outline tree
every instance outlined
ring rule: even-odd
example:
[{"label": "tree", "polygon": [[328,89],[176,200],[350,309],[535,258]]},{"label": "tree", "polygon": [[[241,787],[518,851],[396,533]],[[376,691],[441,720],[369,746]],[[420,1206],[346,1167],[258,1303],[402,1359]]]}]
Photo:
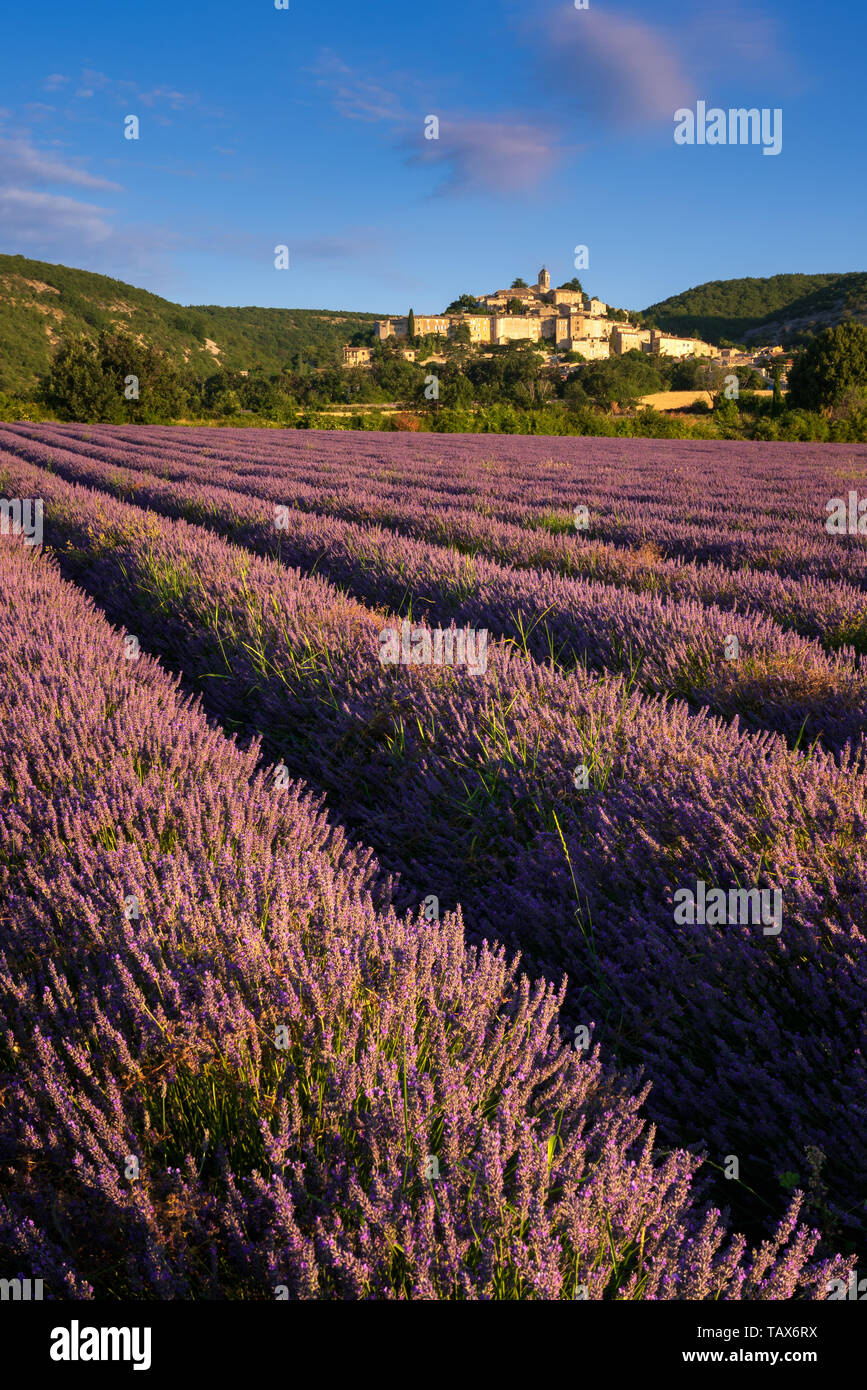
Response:
[{"label": "tree", "polygon": [[511,297],[507,302],[505,312],[508,315],[523,315],[526,311],[526,306],[518,297]]},{"label": "tree", "polygon": [[663,385],[658,367],[652,359],[636,350],[632,350],[622,356],[592,362],[578,372],[578,380],[593,403],[605,409],[610,409],[615,403],[623,409],[633,405],[639,397],[659,391]]},{"label": "tree", "polygon": [[63,419],[92,422],[120,423],[126,421],[156,422],[173,419],[186,412],[195,388],[191,374],[181,372],[173,362],[151,345],[144,345],[123,333],[101,333],[96,344],[83,340],[73,340],[60,345],[43,383],[43,397]]},{"label": "tree", "polygon": [[671,390],[678,391],[700,390],[707,387],[707,383],[705,367],[698,359],[692,358],[671,361],[669,385]]},{"label": "tree", "polygon": [[463,294],[447,306],[444,314],[459,314],[463,313],[476,314],[489,314],[490,310],[469,294]]},{"label": "tree", "polygon": [[715,401],[713,412],[713,422],[722,432],[724,437],[737,437],[741,424],[741,417],[737,402],[733,399],[718,395]]},{"label": "tree", "polygon": [[565,387],[564,398],[568,409],[584,409],[590,404],[590,398],[579,380],[575,379],[568,382]]},{"label": "tree", "polygon": [[72,421],[120,423],[123,417],[122,393],[114,390],[104,376],[97,344],[86,340],[74,339],[61,344],[55,353],[50,369],[41,382],[43,399],[60,419]]},{"label": "tree", "polygon": [[788,377],[789,405],[810,410],[818,410],[857,402],[867,396],[867,327],[855,320],[847,320],[820,333],[795,359]]},{"label": "tree", "polygon": [[558,289],[572,291],[579,293],[584,294],[583,285],[577,277],[574,277],[560,286]]},{"label": "tree", "polygon": [[527,282],[519,277],[514,279],[510,287],[512,289],[523,289],[528,288]]},{"label": "tree", "polygon": [[471,405],[473,398],[473,389],[467,377],[453,364],[447,363],[438,369],[440,380],[440,404],[446,407],[459,408],[466,408]]},{"label": "tree", "polygon": [[374,385],[381,388],[386,394],[385,399],[405,402],[414,400],[416,384],[426,375],[426,369],[399,356],[385,357],[373,366],[370,375]]},{"label": "tree", "polygon": [[413,309],[410,307],[408,318],[408,338],[412,340],[416,337],[415,327],[415,317]]},{"label": "tree", "polygon": [[[191,373],[182,373],[173,361],[150,344],[142,344],[125,333],[102,333],[99,338],[98,347],[103,375],[121,399],[123,410],[121,418],[133,421],[152,422],[175,418],[185,413],[193,388]],[[131,376],[135,378],[137,394],[133,394]]]},{"label": "tree", "polygon": [[283,402],[274,377],[268,378],[260,368],[250,372],[249,376],[243,379],[238,394],[241,408],[248,409],[259,415],[268,416],[272,415],[282,406]]}]

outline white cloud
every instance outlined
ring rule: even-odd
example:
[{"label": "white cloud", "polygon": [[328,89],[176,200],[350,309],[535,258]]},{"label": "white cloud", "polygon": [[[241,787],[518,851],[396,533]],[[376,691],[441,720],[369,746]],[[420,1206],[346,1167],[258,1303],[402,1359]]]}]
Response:
[{"label": "white cloud", "polygon": [[18,251],[22,245],[49,247],[61,252],[69,237],[90,245],[108,240],[114,231],[106,219],[106,209],[71,198],[27,189],[6,187],[0,189],[0,220],[5,238]]},{"label": "white cloud", "polygon": [[48,185],[66,185],[96,189],[117,191],[121,186],[94,174],[78,166],[65,161],[54,154],[39,150],[27,138],[10,138],[0,137],[0,186],[4,183]]}]

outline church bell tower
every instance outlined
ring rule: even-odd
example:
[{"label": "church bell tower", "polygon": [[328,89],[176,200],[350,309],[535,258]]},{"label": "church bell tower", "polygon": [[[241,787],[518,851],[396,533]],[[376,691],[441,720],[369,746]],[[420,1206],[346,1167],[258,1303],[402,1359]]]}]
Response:
[{"label": "church bell tower", "polygon": [[550,274],[544,266],[539,273],[538,284],[541,292],[546,293],[550,290]]}]

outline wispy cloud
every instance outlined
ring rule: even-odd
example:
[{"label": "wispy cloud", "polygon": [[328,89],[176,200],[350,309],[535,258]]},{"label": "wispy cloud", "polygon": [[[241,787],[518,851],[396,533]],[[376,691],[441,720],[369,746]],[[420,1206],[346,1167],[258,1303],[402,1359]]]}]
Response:
[{"label": "wispy cloud", "polygon": [[157,225],[131,224],[116,225],[114,210],[75,198],[33,190],[0,188],[0,251],[21,254],[91,270],[160,291],[170,285],[174,271],[174,260],[177,252],[197,247],[196,238],[179,234],[174,228]]},{"label": "wispy cloud", "polygon": [[[73,96],[80,100],[91,100],[100,95],[116,104],[127,104],[133,102],[149,108],[165,108],[176,112],[195,107],[200,101],[198,94],[183,92],[173,87],[162,85],[149,88],[131,80],[112,77],[98,70],[86,68],[81,71]],[[54,74],[44,80],[42,84],[44,91],[55,91],[70,83],[73,79],[59,74]]]},{"label": "wispy cloud", "polygon": [[402,152],[410,166],[442,168],[445,178],[435,192],[445,194],[482,192],[509,194],[533,188],[551,172],[566,153],[559,132],[535,119],[531,113],[502,113],[480,116],[458,111],[438,111],[439,129],[438,139],[425,139],[425,120],[429,110],[418,93],[410,92],[402,78],[387,86],[369,81],[367,75],[355,72],[332,51],[324,51],[312,69],[318,85],[329,90],[336,110],[348,119],[388,126],[395,148]]},{"label": "wispy cloud", "polygon": [[744,79],[770,81],[791,75],[792,70],[777,19],[737,0],[721,11],[688,9],[665,25],[640,14],[592,6],[582,12],[565,3],[552,10],[547,5],[522,18],[521,25],[535,79],[550,106],[594,117],[602,128],[617,130],[670,120],[677,107],[692,104],[697,96]]},{"label": "wispy cloud", "polygon": [[0,133],[0,224],[6,249],[59,257],[72,263],[90,248],[108,244],[113,235],[112,212],[108,207],[57,190],[69,189],[114,192],[121,190],[120,185],[85,168],[82,161],[72,159],[53,148],[39,147],[29,132],[17,132],[13,134]]},{"label": "wispy cloud", "polygon": [[555,168],[566,152],[559,142],[559,134],[545,126],[516,116],[511,118],[503,116],[495,119],[444,119],[440,121],[438,140],[426,140],[420,121],[413,136],[404,136],[403,149],[411,149],[407,160],[410,164],[440,166],[446,173],[446,179],[436,191],[440,194],[479,192],[513,194],[530,189],[542,182]]},{"label": "wispy cloud", "polygon": [[[563,2],[552,9],[548,0],[533,0],[530,14],[523,4],[519,24],[527,57],[524,78],[540,101],[519,100],[511,111],[444,109],[444,104],[427,105],[418,64],[412,74],[381,74],[373,81],[367,70],[354,70],[333,50],[323,50],[311,70],[318,86],[329,92],[335,110],[346,119],[386,127],[394,144],[413,166],[441,168],[445,177],[435,193],[448,195],[478,193],[514,195],[542,184],[566,158],[609,133],[646,128],[672,119],[673,112],[713,88],[715,82],[747,69],[765,72],[782,68],[782,48],[776,21],[735,1],[723,14],[685,11],[678,23],[667,26],[639,14],[594,5],[585,11]],[[426,111],[439,114],[439,140],[425,140],[423,127]],[[539,119],[542,98],[547,119]]]},{"label": "wispy cloud", "polygon": [[37,149],[27,138],[10,138],[0,137],[0,184],[53,185],[67,185],[85,188],[118,191],[121,185],[93,174],[78,165],[63,160],[55,154]]},{"label": "wispy cloud", "polygon": [[290,242],[290,252],[307,261],[357,261],[360,255],[367,257],[393,250],[390,240],[378,229],[365,227],[351,228],[342,236],[332,236],[301,238]]},{"label": "wispy cloud", "polygon": [[707,73],[736,80],[744,76],[753,81],[758,74],[763,81],[788,82],[796,75],[797,66],[787,47],[777,13],[764,13],[753,4],[747,4],[742,0],[731,0],[720,10],[707,9],[693,12],[683,31],[683,45],[692,71],[702,77]]},{"label": "wispy cloud", "polygon": [[228,229],[214,229],[204,245],[198,235],[174,232],[173,241],[174,249],[191,249],[202,255],[223,256],[227,254],[261,265],[271,265],[274,245],[279,241],[289,246],[291,264],[310,261],[345,262],[356,267],[360,260],[386,259],[394,255],[394,239],[380,228],[367,226],[349,226],[340,235],[294,236],[289,229],[281,236],[264,237],[248,231]]},{"label": "wispy cloud", "polygon": [[401,123],[411,119],[411,113],[402,103],[395,86],[382,86],[352,69],[331,50],[322,51],[310,70],[319,86],[330,91],[334,105],[339,113],[349,119],[371,122],[385,121]]},{"label": "wispy cloud", "polygon": [[145,106],[150,107],[165,105],[175,112],[197,105],[199,98],[197,94],[184,93],[172,88],[164,87],[158,87],[149,91],[142,91],[138,94],[138,98]]},{"label": "wispy cloud", "polygon": [[664,31],[647,23],[593,7],[583,12],[566,5],[541,18],[535,30],[537,45],[537,75],[554,102],[600,116],[604,122],[617,126],[628,126],[670,118],[674,109],[694,99],[694,84],[676,44]]},{"label": "wispy cloud", "polygon": [[22,246],[55,251],[72,243],[90,245],[106,242],[112,235],[113,230],[107,219],[107,209],[68,197],[17,188],[0,188],[0,221],[5,242],[17,251]]}]

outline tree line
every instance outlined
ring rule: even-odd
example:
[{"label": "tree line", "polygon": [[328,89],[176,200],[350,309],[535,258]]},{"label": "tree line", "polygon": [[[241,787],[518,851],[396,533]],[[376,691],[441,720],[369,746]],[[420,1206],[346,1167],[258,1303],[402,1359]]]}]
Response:
[{"label": "tree line", "polygon": [[[721,431],[744,431],[743,437],[786,437],[784,412],[800,411],[828,421],[850,420],[859,439],[867,416],[867,327],[848,320],[820,334],[798,353],[790,370],[786,400],[778,390],[772,402],[751,395],[768,383],[749,366],[732,369],[711,361],[673,359],[637,351],[603,360],[584,362],[578,353],[563,354],[553,367],[547,361],[551,345],[521,342],[478,352],[471,347],[465,325],[453,338],[419,338],[375,344],[369,368],[313,367],[299,354],[290,369],[275,373],[218,368],[203,378],[153,345],[119,332],[101,332],[95,341],[78,337],[59,345],[39,391],[39,403],[57,418],[79,422],[166,423],[181,420],[231,420],[296,425],[317,410],[349,406],[355,415],[387,402],[449,420],[506,407],[519,412],[557,411],[574,424],[595,415],[633,413],[641,396],[672,390],[717,392],[714,420]],[[763,425],[766,434],[750,434],[750,422]],[[416,361],[403,355],[408,345],[415,347]],[[735,400],[729,383],[737,376]]]}]

